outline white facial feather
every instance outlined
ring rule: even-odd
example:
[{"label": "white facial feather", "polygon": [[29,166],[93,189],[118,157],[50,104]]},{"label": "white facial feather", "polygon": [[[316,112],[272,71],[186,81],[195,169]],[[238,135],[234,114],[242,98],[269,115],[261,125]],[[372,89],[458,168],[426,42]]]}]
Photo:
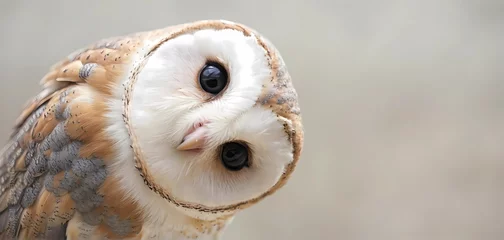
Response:
[{"label": "white facial feather", "polygon": [[[138,77],[132,97],[131,119],[148,166],[155,181],[169,191],[171,195],[182,201],[211,207],[224,206],[248,200],[260,196],[274,185],[282,174],[286,165],[293,160],[292,146],[277,115],[270,110],[255,104],[261,92],[262,86],[269,81],[270,70],[264,49],[258,44],[253,36],[247,37],[237,30],[202,30],[189,34],[179,36],[164,43],[150,56]],[[116,142],[114,146],[118,151],[117,161],[111,168],[114,175],[120,177],[121,185],[144,209],[148,220],[154,222],[165,221],[167,216],[173,213],[173,208],[164,200],[146,186],[134,166],[131,142],[122,119],[122,104],[123,86],[116,86],[116,98],[108,103],[111,111],[108,115],[110,128],[106,129]],[[198,81],[199,71],[209,59],[220,61],[229,70],[229,84],[221,96],[209,101],[208,96],[201,88]],[[251,149],[250,162],[251,166],[236,172],[228,171],[221,163],[217,148],[220,144],[233,140],[245,141]],[[201,121],[209,121],[207,145],[201,153],[177,151],[176,147],[193,124]],[[173,214],[170,221],[175,221]]]}]

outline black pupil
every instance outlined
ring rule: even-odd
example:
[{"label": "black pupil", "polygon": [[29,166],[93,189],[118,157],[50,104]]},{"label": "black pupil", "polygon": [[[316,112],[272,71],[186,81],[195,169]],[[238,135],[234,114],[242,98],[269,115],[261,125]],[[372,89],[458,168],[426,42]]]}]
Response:
[{"label": "black pupil", "polygon": [[237,171],[242,169],[243,167],[248,166],[248,152],[247,148],[243,145],[239,143],[234,142],[230,142],[223,145],[222,154],[221,159],[224,166],[228,169],[233,171]]},{"label": "black pupil", "polygon": [[227,84],[228,80],[228,75],[224,67],[217,63],[209,62],[203,68],[200,74],[199,79],[200,84],[203,90],[209,93],[214,94],[218,94],[224,89]]},{"label": "black pupil", "polygon": [[211,79],[206,82],[207,84],[210,88],[214,88],[217,87],[218,83],[219,82],[215,79]]}]

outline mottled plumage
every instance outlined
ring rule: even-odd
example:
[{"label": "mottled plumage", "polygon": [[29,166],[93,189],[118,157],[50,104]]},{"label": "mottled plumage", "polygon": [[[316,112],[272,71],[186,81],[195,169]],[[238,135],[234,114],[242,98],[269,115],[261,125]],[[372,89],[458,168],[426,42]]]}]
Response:
[{"label": "mottled plumage", "polygon": [[[228,21],[199,21],[156,30],[103,40],[73,53],[64,60],[54,65],[42,80],[43,89],[23,110],[15,125],[15,131],[1,153],[0,164],[0,239],[109,239],[166,239],[217,238],[236,212],[250,206],[283,186],[294,169],[301,153],[303,134],[297,96],[282,59],[272,44],[248,27]],[[212,97],[198,88],[191,71],[197,72],[200,65],[196,61],[215,58],[224,63],[231,76],[226,92]],[[234,139],[247,141],[251,149],[251,166],[238,172],[225,170],[218,160],[217,151],[222,143]],[[176,150],[180,140],[193,125],[203,120],[207,132],[205,144],[199,152]]]}]

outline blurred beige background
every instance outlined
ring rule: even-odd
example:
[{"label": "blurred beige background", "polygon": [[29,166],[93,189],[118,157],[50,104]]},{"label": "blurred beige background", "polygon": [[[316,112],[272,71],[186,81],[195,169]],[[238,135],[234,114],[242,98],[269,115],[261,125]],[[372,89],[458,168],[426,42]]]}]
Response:
[{"label": "blurred beige background", "polygon": [[6,140],[13,122],[25,101],[39,91],[38,82],[49,66],[76,49],[101,38],[202,19],[228,19],[246,24],[262,32],[280,49],[293,77],[300,96],[306,131],[306,139],[304,155],[292,179],[286,187],[254,208],[239,214],[223,239],[311,239],[374,240],[451,239],[504,240],[504,69],[502,65],[504,54],[504,2],[500,0],[490,1],[453,0],[449,1],[378,1],[364,0],[270,1],[264,0],[242,1],[221,0],[207,1],[44,1],[2,0],[0,4],[0,65],[1,141]]}]

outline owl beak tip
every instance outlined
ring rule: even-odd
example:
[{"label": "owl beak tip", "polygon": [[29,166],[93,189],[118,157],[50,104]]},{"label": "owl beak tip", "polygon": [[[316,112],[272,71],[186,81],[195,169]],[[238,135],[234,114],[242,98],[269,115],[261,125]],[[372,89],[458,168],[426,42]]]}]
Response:
[{"label": "owl beak tip", "polygon": [[206,138],[207,128],[202,126],[197,128],[189,133],[183,138],[182,142],[178,145],[176,149],[180,151],[198,150],[203,148],[205,143]]},{"label": "owl beak tip", "polygon": [[203,141],[199,139],[195,139],[191,141],[184,141],[180,144],[178,145],[176,149],[180,151],[198,150],[202,148],[203,146]]}]

